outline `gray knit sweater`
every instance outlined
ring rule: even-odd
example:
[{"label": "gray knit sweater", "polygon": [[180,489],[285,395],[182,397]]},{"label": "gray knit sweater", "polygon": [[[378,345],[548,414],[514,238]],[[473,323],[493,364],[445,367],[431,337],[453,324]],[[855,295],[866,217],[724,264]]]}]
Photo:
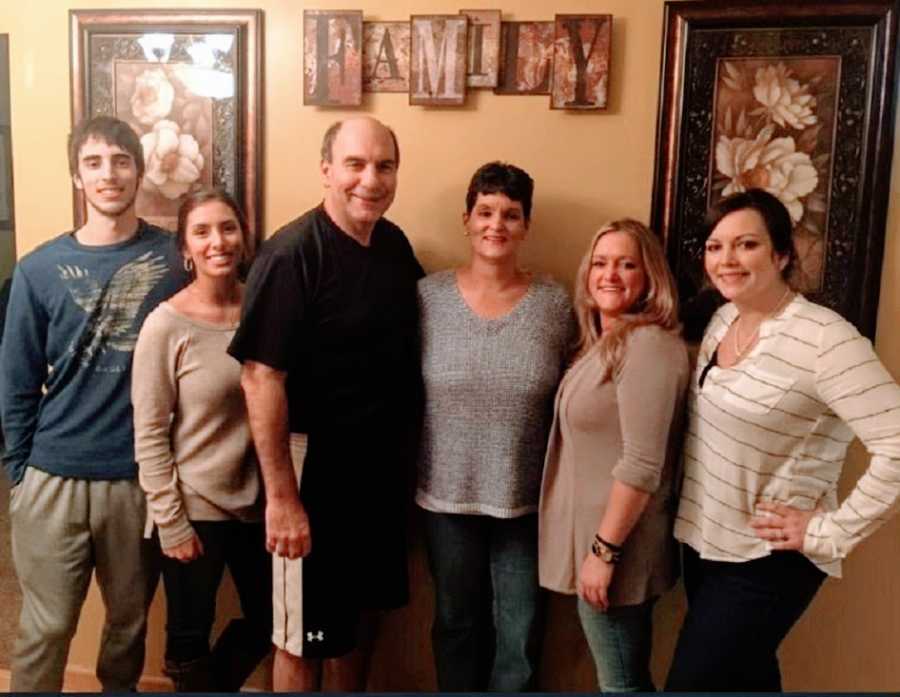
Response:
[{"label": "gray knit sweater", "polygon": [[551,279],[535,278],[524,296],[508,314],[491,320],[479,317],[468,307],[458,289],[454,270],[435,273],[418,282],[418,292],[421,318],[422,366],[426,397],[416,502],[425,509],[434,512],[487,515],[507,519],[537,511],[543,462],[553,410],[553,399],[576,333],[575,319],[567,292]]}]

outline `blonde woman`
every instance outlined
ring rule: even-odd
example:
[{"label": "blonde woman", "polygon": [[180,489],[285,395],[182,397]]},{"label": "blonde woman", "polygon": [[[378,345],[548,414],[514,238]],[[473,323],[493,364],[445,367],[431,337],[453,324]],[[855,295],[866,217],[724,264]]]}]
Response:
[{"label": "blonde woman", "polygon": [[594,235],[576,278],[575,306],[580,328],[579,349],[557,392],[541,492],[539,549],[540,585],[557,592],[578,595],[578,613],[597,669],[599,685],[604,692],[653,691],[649,669],[653,607],[657,598],[675,583],[675,544],[671,534],[674,469],[679,442],[682,406],[689,373],[687,353],[679,332],[675,286],[658,239],[645,225],[627,218],[607,224]]}]

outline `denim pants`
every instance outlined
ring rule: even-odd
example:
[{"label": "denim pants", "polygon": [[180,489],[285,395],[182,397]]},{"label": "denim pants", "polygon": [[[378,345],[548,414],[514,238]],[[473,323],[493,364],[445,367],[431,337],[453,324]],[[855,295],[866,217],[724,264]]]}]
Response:
[{"label": "denim pants", "polygon": [[[167,603],[166,648],[165,654],[167,669],[174,678],[180,673],[203,671],[204,676],[189,675],[191,685],[206,691],[237,691],[270,649],[272,626],[272,602],[271,559],[265,548],[265,528],[263,523],[245,523],[238,521],[192,521],[192,526],[203,544],[204,554],[186,563],[164,556],[162,570]],[[216,595],[227,564],[239,597],[243,618],[231,620],[210,651],[209,639],[215,617]]]},{"label": "denim pants", "polygon": [[690,546],[684,545],[684,573],[688,610],[679,636],[665,691],[781,691],[781,678],[776,651],[787,633],[809,605],[826,575],[799,552],[774,552],[766,557],[744,562],[726,562],[703,560]]},{"label": "denim pants", "polygon": [[515,692],[533,688],[539,657],[543,596],[538,583],[537,548],[537,515],[532,514],[512,519],[498,519],[483,515],[440,514],[425,511],[425,525],[429,562],[435,586],[435,617],[432,635],[439,691],[449,692],[480,691],[485,690]]},{"label": "denim pants", "polygon": [[637,605],[612,607],[604,613],[578,598],[578,613],[597,671],[598,685],[603,692],[655,692],[649,668],[652,644],[652,614],[656,597]]}]

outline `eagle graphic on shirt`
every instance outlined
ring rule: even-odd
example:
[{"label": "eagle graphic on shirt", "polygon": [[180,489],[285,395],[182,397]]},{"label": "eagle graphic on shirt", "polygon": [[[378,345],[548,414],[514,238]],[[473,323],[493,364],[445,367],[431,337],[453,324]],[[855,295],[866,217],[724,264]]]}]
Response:
[{"label": "eagle graphic on shirt", "polygon": [[94,358],[111,351],[131,353],[135,346],[140,326],[134,326],[141,306],[158,281],[167,273],[168,265],[164,257],[151,251],[138,257],[119,268],[104,286],[92,277],[88,270],[70,265],[57,265],[61,278],[65,283],[73,300],[87,313],[88,319],[84,330],[72,341],[70,348],[82,365],[88,365]]}]

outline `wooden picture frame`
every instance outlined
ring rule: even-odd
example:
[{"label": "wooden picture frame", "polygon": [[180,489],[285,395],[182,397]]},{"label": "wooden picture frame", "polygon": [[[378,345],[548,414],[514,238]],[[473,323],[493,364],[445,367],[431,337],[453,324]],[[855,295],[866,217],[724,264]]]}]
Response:
[{"label": "wooden picture frame", "polygon": [[428,106],[460,106],[464,104],[466,92],[467,42],[468,19],[462,15],[436,15],[411,15],[410,20],[410,61],[409,104]]},{"label": "wooden picture frame", "polygon": [[12,230],[14,217],[13,208],[13,198],[11,131],[9,126],[0,125],[0,230]]},{"label": "wooden picture frame", "polygon": [[409,92],[410,42],[410,23],[406,21],[387,21],[371,22],[365,21],[363,25],[363,92],[404,92]]},{"label": "wooden picture frame", "polygon": [[[262,227],[262,12],[258,10],[70,10],[70,27],[72,123],[100,115],[118,116],[132,125],[142,140],[147,168],[137,195],[136,213],[149,221],[173,229],[180,203],[186,194],[202,185],[222,188],[232,194],[244,210],[252,233],[260,239]],[[73,187],[74,224],[81,227],[86,215],[82,193]],[[178,157],[178,168],[168,167]]]},{"label": "wooden picture frame", "polygon": [[689,303],[702,287],[703,219],[708,206],[722,196],[757,185],[777,195],[790,211],[799,255],[798,274],[792,279],[808,298],[838,311],[869,337],[874,338],[892,157],[897,49],[897,4],[892,0],[815,0],[790,4],[779,0],[734,0],[725,4],[691,0],[666,4],[651,225],[663,237],[683,302]]},{"label": "wooden picture frame", "polygon": [[335,107],[360,106],[362,101],[363,45],[363,14],[361,10],[303,10],[303,105]]},{"label": "wooden picture frame", "polygon": [[552,109],[583,110],[603,110],[607,107],[612,34],[612,15],[603,14],[576,15],[572,14],[557,14],[554,23],[555,40],[550,103]]}]

